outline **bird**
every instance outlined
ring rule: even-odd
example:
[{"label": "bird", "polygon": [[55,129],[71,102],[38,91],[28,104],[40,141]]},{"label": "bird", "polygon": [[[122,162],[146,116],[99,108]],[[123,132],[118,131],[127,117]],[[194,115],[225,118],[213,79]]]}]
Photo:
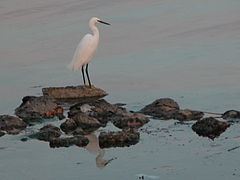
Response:
[{"label": "bird", "polygon": [[[84,36],[81,40],[75,51],[73,58],[71,62],[68,66],[69,69],[73,71],[81,70],[80,69],[81,67],[83,82],[84,82],[84,86],[89,86],[90,89],[92,86],[89,76],[88,69],[88,65],[89,63],[92,59],[98,47],[99,41],[99,31],[96,25],[97,23],[101,23],[106,25],[110,25],[109,23],[102,21],[98,18],[96,17],[92,17],[89,21],[89,27],[92,32],[92,34],[89,33]],[[86,67],[85,70],[86,76],[87,74],[88,83],[89,85],[86,84],[85,76],[84,71],[84,67]]]}]

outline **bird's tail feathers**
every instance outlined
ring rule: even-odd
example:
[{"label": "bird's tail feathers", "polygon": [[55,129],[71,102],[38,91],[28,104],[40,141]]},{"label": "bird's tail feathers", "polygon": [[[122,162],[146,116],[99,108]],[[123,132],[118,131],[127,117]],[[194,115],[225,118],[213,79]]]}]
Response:
[{"label": "bird's tail feathers", "polygon": [[72,71],[76,71],[76,69],[74,67],[74,63],[72,62],[68,64],[67,67],[68,69]]},{"label": "bird's tail feathers", "polygon": [[77,60],[74,58],[71,62],[71,63],[67,65],[67,68],[72,71],[76,71],[80,69],[84,64],[81,62],[80,63],[75,61]]}]

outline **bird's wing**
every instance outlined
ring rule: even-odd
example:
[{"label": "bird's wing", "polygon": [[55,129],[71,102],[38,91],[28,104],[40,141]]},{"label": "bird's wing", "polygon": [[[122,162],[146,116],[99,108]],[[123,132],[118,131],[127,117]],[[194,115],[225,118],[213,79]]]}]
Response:
[{"label": "bird's wing", "polygon": [[82,39],[79,44],[75,51],[73,58],[71,62],[68,67],[73,71],[79,70],[82,66],[86,64],[86,60],[87,62],[91,56],[91,48],[93,36],[90,34],[86,34]]}]

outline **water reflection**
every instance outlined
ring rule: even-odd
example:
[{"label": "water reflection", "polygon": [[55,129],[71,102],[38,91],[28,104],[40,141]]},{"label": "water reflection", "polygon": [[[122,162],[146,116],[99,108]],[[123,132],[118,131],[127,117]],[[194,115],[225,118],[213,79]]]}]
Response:
[{"label": "water reflection", "polygon": [[96,166],[99,168],[103,168],[113,160],[117,158],[112,158],[108,160],[104,160],[105,150],[100,148],[99,143],[98,137],[94,134],[89,134],[91,135],[87,135],[85,136],[89,139],[89,143],[85,148],[92,154],[97,154],[96,159]]}]

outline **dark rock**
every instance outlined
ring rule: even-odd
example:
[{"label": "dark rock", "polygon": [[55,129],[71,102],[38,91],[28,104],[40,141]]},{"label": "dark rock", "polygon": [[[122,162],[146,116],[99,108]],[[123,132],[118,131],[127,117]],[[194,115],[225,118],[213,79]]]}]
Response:
[{"label": "dark rock", "polygon": [[140,136],[139,132],[136,131],[132,129],[131,130],[118,132],[101,132],[98,138],[99,138],[99,146],[102,148],[119,147],[123,147],[137,144],[139,141]]},{"label": "dark rock", "polygon": [[55,115],[59,115],[60,110],[58,109],[61,109],[61,113],[63,113],[63,109],[58,106],[53,100],[52,98],[43,96],[39,97],[29,96],[23,98],[22,103],[17,109],[16,107],[15,113],[17,116],[25,120],[30,120],[42,118],[49,118],[54,116]]},{"label": "dark rock", "polygon": [[135,113],[129,112],[122,110],[124,111],[119,112],[119,111],[113,116],[111,120],[113,124],[117,127],[122,129],[127,128],[139,128],[143,126],[145,124],[149,122],[149,119],[144,115],[140,113]]},{"label": "dark rock", "polygon": [[164,98],[156,100],[154,102],[146,106],[142,109],[139,111],[142,113],[153,116],[154,117],[162,119],[171,119],[173,118],[175,113],[178,112],[179,108],[179,105],[173,100],[169,98]]},{"label": "dark rock", "polygon": [[87,135],[93,132],[95,130],[90,129],[92,130],[86,129],[88,130],[83,130],[83,129],[79,127],[77,128],[73,131],[72,132],[72,133],[74,136],[79,135]]},{"label": "dark rock", "polygon": [[61,136],[61,132],[59,128],[50,124],[48,125],[47,125],[41,128],[40,131],[31,136],[32,137],[34,137],[40,140],[46,141],[50,141],[51,139],[60,137]]},{"label": "dark rock", "polygon": [[199,111],[196,111],[188,109],[180,110],[179,105],[173,100],[169,98],[162,98],[164,99],[159,99],[150,104],[146,106],[141,110],[139,111],[145,114],[153,116],[155,118],[163,119],[165,120],[172,119],[176,119],[180,121],[184,121],[197,120],[201,119],[204,115],[204,113]]},{"label": "dark rock", "polygon": [[5,134],[5,132],[1,131],[0,132],[0,137],[4,136]]},{"label": "dark rock", "polygon": [[101,124],[106,125],[107,123],[114,114],[114,113],[121,107],[112,105],[106,101],[102,99],[98,100],[97,100],[86,103],[87,102],[81,103],[79,103],[71,107],[69,113],[68,112],[69,117],[72,117],[76,115],[76,114],[83,113],[89,116],[97,119]]},{"label": "dark rock", "polygon": [[125,103],[117,103],[112,105],[122,107],[126,105]]},{"label": "dark rock", "polygon": [[26,138],[21,138],[21,141],[24,142],[28,141],[28,138],[24,137]]},{"label": "dark rock", "polygon": [[223,119],[240,119],[240,112],[235,110],[228,110],[230,111],[226,111],[222,116]]},{"label": "dark rock", "polygon": [[23,121],[20,119],[19,118],[7,115],[0,115],[0,130],[4,130],[5,131],[9,134],[17,134],[27,127],[27,124]]},{"label": "dark rock", "polygon": [[77,125],[77,127],[79,127],[83,129],[84,130],[94,129],[93,131],[99,128],[100,126],[101,128],[101,123],[96,119],[92,117],[90,117],[82,113],[80,113],[71,118],[75,121],[75,122]]},{"label": "dark rock", "polygon": [[112,121],[118,128],[130,127],[134,126],[135,127],[139,127],[143,125],[148,122],[149,122],[149,119],[142,114],[127,111],[126,109],[117,105],[113,105],[102,99],[94,101],[87,103],[79,103],[71,107],[69,113],[69,117],[72,117],[76,115],[76,114],[83,113],[89,116],[90,117],[97,119],[102,125],[102,126],[106,126],[107,122]]},{"label": "dark rock", "polygon": [[69,133],[70,133],[76,129],[77,129],[77,125],[73,119],[68,119],[60,125],[61,130],[68,134]]},{"label": "dark rock", "polygon": [[107,95],[107,93],[101,89],[93,87],[91,88],[84,86],[69,86],[65,87],[55,87],[43,88],[42,91],[45,96],[49,96],[56,99],[74,99],[92,97],[102,97]]},{"label": "dark rock", "polygon": [[200,111],[197,111],[186,109],[182,110],[180,110],[175,112],[174,115],[174,117],[173,118],[178,120],[181,121],[186,121],[197,120],[201,119],[204,115],[204,113]]},{"label": "dark rock", "polygon": [[82,113],[78,113],[80,114],[77,114],[73,117],[72,118],[67,120],[63,123],[62,122],[61,126],[60,126],[62,130],[66,133],[71,134],[78,134],[82,135],[89,134],[94,131],[98,129],[98,128],[102,126],[102,124],[96,119],[92,117],[90,117]]},{"label": "dark rock", "polygon": [[219,121],[212,117],[208,117],[198,121],[192,126],[193,131],[195,131],[199,136],[208,137],[211,139],[213,139],[217,137],[227,129],[230,125],[230,123]]},{"label": "dark rock", "polygon": [[86,137],[82,136],[76,136],[72,137],[62,138],[57,138],[51,139],[49,144],[51,148],[66,147],[68,147],[74,145],[81,147],[82,147],[86,146],[89,142],[89,141]]}]

